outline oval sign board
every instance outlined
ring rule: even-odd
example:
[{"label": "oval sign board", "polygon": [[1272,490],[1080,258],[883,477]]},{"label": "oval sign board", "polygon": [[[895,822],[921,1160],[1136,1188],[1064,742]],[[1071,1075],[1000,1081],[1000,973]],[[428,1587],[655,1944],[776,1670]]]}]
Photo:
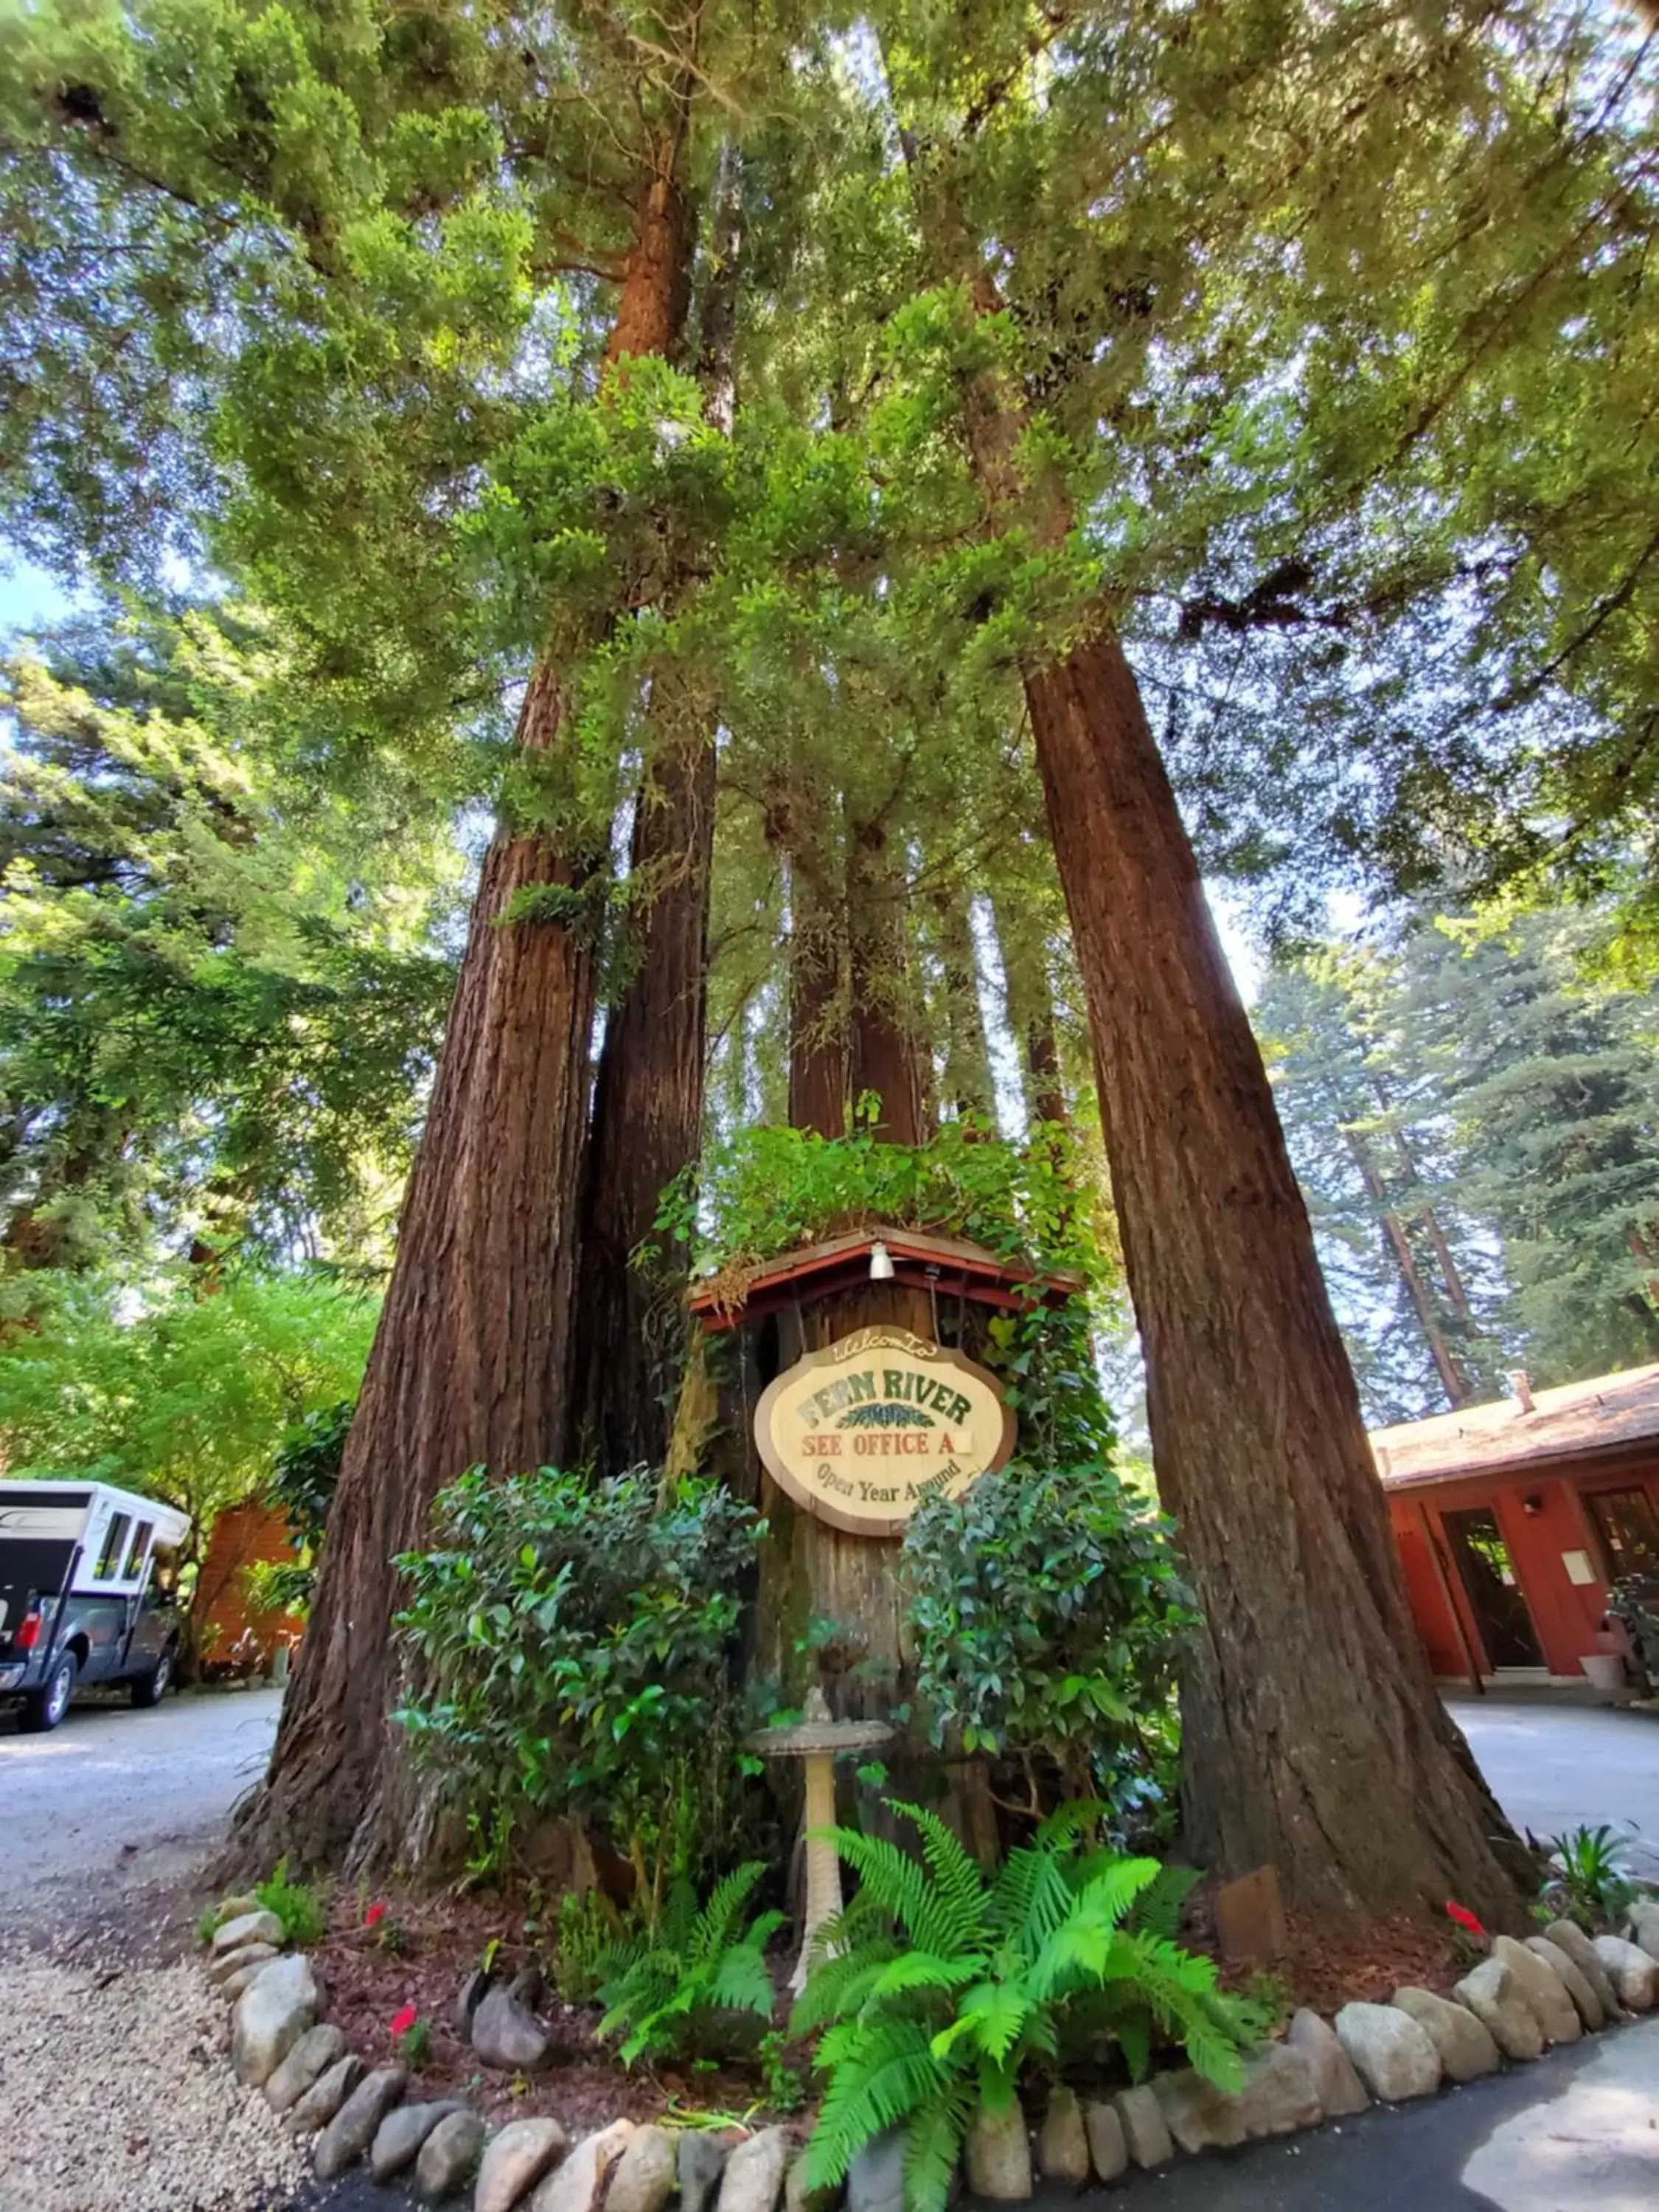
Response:
[{"label": "oval sign board", "polygon": [[763,1462],[777,1484],[807,1513],[846,1533],[880,1538],[899,1534],[915,1508],[930,1494],[959,1495],[981,1474],[1000,1468],[1012,1450],[1017,1425],[993,1375],[975,1363],[899,1328],[877,1326],[858,1331],[790,1367],[769,1383],[755,1410],[755,1436]]}]

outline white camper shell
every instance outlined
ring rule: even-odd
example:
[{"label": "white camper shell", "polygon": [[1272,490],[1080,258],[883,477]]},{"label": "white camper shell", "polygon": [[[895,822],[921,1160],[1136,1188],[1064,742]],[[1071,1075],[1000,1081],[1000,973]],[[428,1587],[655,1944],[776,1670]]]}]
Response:
[{"label": "white camper shell", "polygon": [[26,1728],[53,1728],[61,1721],[77,1686],[128,1683],[139,1706],[157,1705],[171,1681],[179,1641],[174,1559],[190,1527],[187,1515],[131,1492],[100,1483],[28,1481],[0,1483],[0,1697],[20,1699]]}]

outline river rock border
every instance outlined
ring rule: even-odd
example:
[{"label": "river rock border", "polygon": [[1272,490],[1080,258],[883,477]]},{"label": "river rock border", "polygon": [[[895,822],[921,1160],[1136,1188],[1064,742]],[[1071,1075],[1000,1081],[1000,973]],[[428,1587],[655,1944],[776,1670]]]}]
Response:
[{"label": "river rock border", "polygon": [[[1659,1899],[1632,1905],[1622,1935],[1591,1938],[1565,1919],[1523,1942],[1501,1936],[1449,1997],[1405,1985],[1389,2004],[1349,2002],[1329,2022],[1305,2008],[1294,2014],[1284,2039],[1251,2056],[1238,2093],[1223,2094],[1190,2069],[1167,2072],[1107,2099],[1083,2102],[1066,2087],[1054,2089],[1035,2136],[1020,2106],[975,2122],[963,2149],[964,2179],[974,2195],[1000,2203],[1029,2199],[1036,2177],[1077,2191],[1188,2154],[1282,2136],[1478,2078],[1659,2004]],[[685,2212],[829,2212],[830,2197],[807,2190],[803,2158],[781,2125],[729,2143],[707,2133],[618,2120],[572,2143],[556,2118],[524,2118],[491,2131],[461,2100],[406,2103],[407,2071],[398,2064],[368,2068],[322,2017],[324,1996],[309,1960],[285,1948],[282,1923],[250,1897],[226,1899],[208,1960],[208,1976],[231,2002],[230,2057],[240,2081],[260,2088],[291,2136],[314,2136],[313,2171],[326,2182],[365,2159],[377,2182],[404,2179],[425,2203],[455,2202],[470,2185],[475,2212],[663,2212],[677,2194]],[[847,2212],[903,2212],[902,2144],[891,2136],[866,2145],[847,2177]]]}]

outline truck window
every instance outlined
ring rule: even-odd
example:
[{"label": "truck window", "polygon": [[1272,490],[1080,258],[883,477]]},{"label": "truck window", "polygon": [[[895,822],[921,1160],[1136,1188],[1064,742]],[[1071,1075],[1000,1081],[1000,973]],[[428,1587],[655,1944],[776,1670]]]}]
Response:
[{"label": "truck window", "polygon": [[140,1522],[135,1526],[123,1571],[123,1579],[133,1579],[140,1574],[143,1566],[155,1524]]},{"label": "truck window", "polygon": [[94,1574],[94,1580],[106,1581],[116,1578],[119,1571],[128,1533],[131,1524],[131,1516],[118,1514],[112,1517]]}]

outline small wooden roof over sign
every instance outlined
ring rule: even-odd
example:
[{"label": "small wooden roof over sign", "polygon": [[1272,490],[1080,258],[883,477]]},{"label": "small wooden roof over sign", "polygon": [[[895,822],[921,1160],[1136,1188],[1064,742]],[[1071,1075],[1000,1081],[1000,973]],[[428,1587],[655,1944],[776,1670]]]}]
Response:
[{"label": "small wooden roof over sign", "polygon": [[892,1281],[1003,1309],[1014,1309],[1032,1302],[1057,1305],[1085,1291],[1083,1276],[1063,1269],[1042,1273],[1006,1260],[969,1241],[931,1231],[874,1224],[783,1254],[735,1279],[732,1270],[696,1286],[689,1299],[690,1310],[714,1332],[726,1330],[786,1306],[814,1302],[869,1279],[871,1251],[884,1245],[892,1263]]}]

